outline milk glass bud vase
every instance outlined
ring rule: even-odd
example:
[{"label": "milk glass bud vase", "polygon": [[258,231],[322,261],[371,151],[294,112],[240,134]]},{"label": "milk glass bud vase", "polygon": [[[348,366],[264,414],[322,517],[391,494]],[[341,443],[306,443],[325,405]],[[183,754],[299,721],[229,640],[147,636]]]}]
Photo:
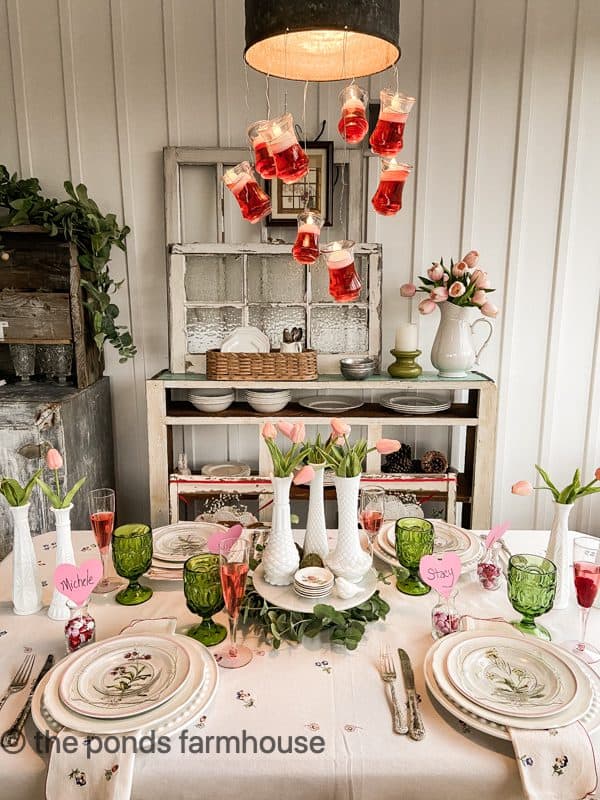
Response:
[{"label": "milk glass bud vase", "polygon": [[[55,508],[51,506],[51,509],[55,516],[56,538],[56,566],[63,564],[71,564],[76,565],[72,543],[70,513],[73,507],[72,504],[65,508]],[[52,600],[48,612],[49,619],[64,621],[70,619],[70,611],[67,598],[55,589],[54,590]]]},{"label": "milk glass bud vase", "polygon": [[265,580],[270,584],[283,586],[292,584],[294,574],[299,568],[299,554],[295,545],[291,525],[291,517],[289,496],[292,479],[291,475],[287,477],[272,477],[273,495],[273,504],[271,528],[267,544],[263,553],[262,562]]},{"label": "milk glass bud vase", "polygon": [[325,562],[328,552],[328,544],[326,528],[324,505],[324,478],[325,464],[311,464],[314,470],[314,476],[310,484],[306,533],[303,546],[305,555],[316,554]]},{"label": "milk glass bud vase", "polygon": [[554,514],[549,541],[546,554],[546,558],[553,562],[556,567],[556,592],[553,607],[555,609],[567,609],[573,579],[569,565],[570,550],[568,533],[569,529],[569,516],[574,504],[565,504],[554,502]]},{"label": "milk glass bud vase", "polygon": [[35,552],[31,536],[29,522],[29,515],[30,503],[19,506],[9,506],[13,519],[13,534],[14,538],[13,555],[13,609],[15,614],[22,615],[34,614],[42,608],[42,591]]},{"label": "milk glass bud vase", "polygon": [[368,571],[372,562],[371,556],[362,549],[358,529],[358,500],[360,481],[360,475],[352,477],[341,477],[335,476],[334,481],[336,489],[338,512],[338,534],[336,546],[334,550],[327,559],[327,565],[336,576],[354,582],[360,581]]}]

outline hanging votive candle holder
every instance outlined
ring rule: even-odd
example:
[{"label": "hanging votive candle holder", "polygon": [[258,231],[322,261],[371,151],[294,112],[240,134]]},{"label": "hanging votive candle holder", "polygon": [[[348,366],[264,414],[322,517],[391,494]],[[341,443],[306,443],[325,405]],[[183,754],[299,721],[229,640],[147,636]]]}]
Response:
[{"label": "hanging votive candle holder", "polygon": [[341,117],[338,124],[338,130],[343,139],[350,144],[356,144],[362,141],[368,131],[368,123],[366,115],[366,109],[368,101],[368,96],[367,92],[356,84],[350,84],[344,88],[340,94],[340,98],[342,103],[341,113]]},{"label": "hanging votive candle holder", "polygon": [[266,131],[270,125],[270,121],[262,120],[254,123],[248,127],[247,132],[248,139],[254,151],[254,156],[255,168],[259,175],[267,180],[276,177],[276,168],[274,159],[269,152],[266,139]]},{"label": "hanging votive candle holder", "polygon": [[371,202],[374,209],[379,215],[390,216],[395,215],[402,207],[402,198],[404,185],[412,169],[410,165],[400,162],[393,159],[381,159],[381,171],[379,184]]},{"label": "hanging votive candle holder", "polygon": [[320,234],[323,223],[323,217],[319,214],[313,211],[306,210],[298,215],[298,230],[296,239],[292,249],[292,253],[294,260],[301,264],[310,264],[315,263],[320,254],[319,245]]},{"label": "hanging votive candle holder", "polygon": [[228,170],[223,174],[223,181],[235,198],[240,208],[243,218],[254,224],[271,212],[271,202],[269,197],[258,184],[251,166],[248,161],[244,161]]},{"label": "hanging votive candle holder", "polygon": [[369,142],[372,151],[380,156],[391,157],[397,154],[403,148],[403,137],[406,120],[415,102],[415,98],[394,91],[390,89],[383,89],[380,93],[380,110],[377,124],[371,135]]},{"label": "hanging votive candle holder", "polygon": [[286,113],[272,121],[264,130],[269,152],[274,159],[276,168],[276,176],[285,183],[295,183],[307,174],[309,169],[309,159],[298,142],[295,131],[293,118],[290,113]]},{"label": "hanging votive candle holder", "polygon": [[325,257],[329,273],[329,295],[337,302],[352,302],[357,300],[360,294],[362,284],[355,267],[353,249],[355,242],[346,240],[340,240],[328,244],[322,247],[321,251]]}]

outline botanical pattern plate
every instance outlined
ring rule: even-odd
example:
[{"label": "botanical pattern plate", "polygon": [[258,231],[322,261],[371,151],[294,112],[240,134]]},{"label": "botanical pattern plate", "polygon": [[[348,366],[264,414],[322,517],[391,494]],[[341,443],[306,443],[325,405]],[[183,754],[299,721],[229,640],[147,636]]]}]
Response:
[{"label": "botanical pattern plate", "polygon": [[155,529],[153,533],[153,554],[156,559],[168,562],[176,562],[182,565],[188,558],[202,552],[209,536],[218,531],[225,532],[225,527],[213,524],[201,522],[183,522]]},{"label": "botanical pattern plate", "polygon": [[[454,552],[458,555],[463,565],[463,570],[469,569],[475,565],[483,549],[482,543],[479,537],[454,525],[441,520],[430,520],[434,527],[434,553]],[[395,522],[388,522],[383,525],[376,539],[380,549],[395,560]]]},{"label": "botanical pattern plate", "polygon": [[189,673],[190,663],[188,653],[172,637],[148,636],[118,637],[123,641],[110,640],[87,649],[67,668],[59,687],[60,700],[70,709],[85,716],[113,719],[119,719],[148,711],[169,700],[183,685]]},{"label": "botanical pattern plate", "polygon": [[577,691],[577,680],[566,661],[549,650],[536,646],[535,642],[496,636],[458,643],[448,654],[447,663],[448,676],[455,687],[465,696],[484,708],[501,713],[523,717],[535,717],[546,716],[568,707],[574,699]]},{"label": "botanical pattern plate", "polygon": [[305,408],[322,413],[340,413],[359,408],[364,405],[364,401],[354,398],[346,396],[315,396],[298,399],[299,405]]}]

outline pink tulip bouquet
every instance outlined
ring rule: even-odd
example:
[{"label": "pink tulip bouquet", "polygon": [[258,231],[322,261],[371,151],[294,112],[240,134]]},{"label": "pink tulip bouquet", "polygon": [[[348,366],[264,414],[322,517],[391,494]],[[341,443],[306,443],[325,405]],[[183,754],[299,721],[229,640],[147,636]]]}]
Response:
[{"label": "pink tulip bouquet", "polygon": [[477,267],[479,256],[477,251],[471,250],[458,263],[451,260],[449,269],[444,264],[443,259],[438,262],[433,262],[431,267],[427,270],[427,277],[423,276],[418,277],[422,285],[418,287],[411,283],[403,284],[400,289],[401,297],[413,297],[417,291],[426,293],[428,297],[419,303],[419,312],[424,315],[432,313],[438,303],[449,302],[461,307],[477,307],[486,317],[496,317],[499,309],[487,299],[487,295],[495,290],[491,287],[487,273]]},{"label": "pink tulip bouquet", "polygon": [[580,470],[576,469],[571,483],[561,490],[557,488],[550,478],[546,471],[536,464],[535,467],[546,486],[535,487],[528,481],[523,480],[519,481],[513,485],[511,490],[513,494],[520,496],[528,496],[537,490],[548,490],[551,492],[555,502],[560,504],[569,505],[573,504],[577,499],[591,494],[600,492],[600,486],[594,485],[600,481],[600,468],[595,469],[594,479],[585,485],[581,484]]},{"label": "pink tulip bouquet", "polygon": [[64,496],[61,496],[59,477],[58,472],[63,466],[63,460],[59,451],[51,447],[46,454],[46,463],[48,468],[54,471],[54,476],[56,492],[39,477],[36,479],[38,484],[44,493],[48,498],[53,508],[57,509],[68,508],[71,504],[76,494],[86,481],[85,476],[75,483],[73,487]]},{"label": "pink tulip bouquet", "polygon": [[331,419],[331,426],[332,432],[326,446],[320,449],[321,458],[335,473],[337,477],[346,478],[359,476],[362,470],[364,461],[368,453],[376,450],[380,453],[386,455],[398,451],[401,445],[397,440],[383,438],[377,441],[374,447],[369,448],[366,440],[362,439],[350,445],[348,438],[351,432],[351,426],[339,419]]},{"label": "pink tulip bouquet", "polygon": [[[274,476],[279,478],[288,477],[293,474],[294,470],[301,466],[306,457],[307,449],[305,444],[306,435],[304,423],[293,424],[281,420],[275,425],[269,422],[264,425],[261,433],[272,459]],[[282,450],[276,442],[277,435],[281,433],[284,438],[291,442],[291,447],[286,451]],[[308,480],[301,482],[307,482],[312,479],[312,475]]]}]

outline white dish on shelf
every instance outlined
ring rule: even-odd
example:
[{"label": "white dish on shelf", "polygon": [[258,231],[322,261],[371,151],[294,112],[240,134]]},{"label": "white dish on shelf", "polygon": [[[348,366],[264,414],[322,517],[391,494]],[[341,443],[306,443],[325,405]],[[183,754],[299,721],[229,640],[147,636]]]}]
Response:
[{"label": "white dish on shelf", "polygon": [[415,395],[403,393],[401,394],[391,394],[380,397],[379,404],[385,408],[402,414],[421,415],[431,414],[443,411],[449,409],[452,404],[448,401],[442,401],[431,395]]},{"label": "white dish on shelf", "polygon": [[259,413],[270,414],[274,414],[284,409],[290,401],[291,395],[273,398],[261,398],[252,396],[248,394],[246,398],[248,403],[252,409]]},{"label": "white dish on shelf", "polygon": [[253,326],[243,326],[235,329],[230,335],[226,337],[221,346],[221,352],[242,353],[266,353],[270,352],[270,339],[261,330]]},{"label": "white dish on shelf", "polygon": [[298,401],[299,405],[310,410],[330,414],[336,414],[359,408],[364,405],[364,401],[354,398],[346,396],[312,396],[303,398]]},{"label": "white dish on shelf", "polygon": [[326,600],[320,599],[312,599],[301,597],[296,593],[292,584],[288,586],[275,586],[266,582],[264,578],[264,570],[261,563],[253,572],[253,583],[257,592],[268,602],[280,608],[301,613],[312,613],[315,605],[320,602],[324,602],[339,611],[353,608],[367,601],[377,590],[377,573],[372,567],[359,583],[354,584],[360,591],[349,599],[343,599],[335,594],[328,595]]},{"label": "white dish on shelf", "polygon": [[219,464],[216,463],[203,465],[201,469],[201,474],[210,477],[248,477],[251,473],[251,468],[248,464],[233,462],[226,462]]},{"label": "white dish on shelf", "polygon": [[226,410],[234,402],[235,396],[235,392],[229,389],[225,391],[218,389],[213,390],[207,390],[203,392],[192,391],[188,392],[188,400],[196,409],[208,413],[214,413]]}]

